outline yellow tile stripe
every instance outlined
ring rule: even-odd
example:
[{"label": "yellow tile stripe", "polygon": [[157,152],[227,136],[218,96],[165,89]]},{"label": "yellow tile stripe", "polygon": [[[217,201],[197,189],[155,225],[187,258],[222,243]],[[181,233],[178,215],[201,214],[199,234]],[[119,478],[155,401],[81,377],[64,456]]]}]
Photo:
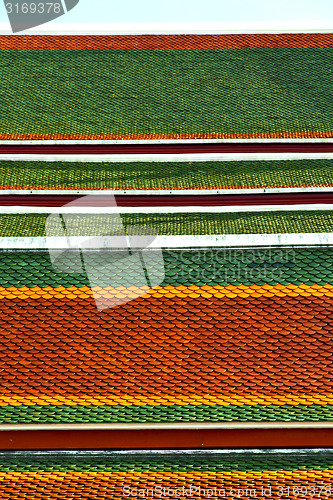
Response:
[{"label": "yellow tile stripe", "polygon": [[303,284],[299,285],[290,284],[286,285],[277,284],[273,285],[266,284],[261,286],[255,284],[250,286],[242,285],[235,286],[233,285],[224,286],[218,285],[214,286],[204,285],[200,287],[196,285],[186,286],[183,285],[177,286],[168,285],[163,287],[159,286],[145,293],[146,289],[134,286],[128,287],[94,287],[93,291],[90,287],[65,287],[61,286],[57,287],[35,287],[29,288],[25,286],[20,288],[14,287],[0,287],[0,299],[20,299],[25,300],[30,298],[35,299],[71,299],[75,298],[88,299],[93,297],[93,292],[95,296],[99,296],[103,298],[114,297],[123,298],[135,298],[139,295],[143,298],[159,298],[163,297],[170,298],[176,297],[183,298],[210,298],[214,297],[221,298],[234,298],[239,297],[243,298],[254,297],[295,297],[299,296],[306,297],[314,296],[319,297],[333,297],[333,285],[329,284],[321,285],[316,284],[310,285]]},{"label": "yellow tile stripe", "polygon": [[218,405],[224,406],[233,405],[237,406],[248,405],[291,405],[295,406],[300,405],[309,405],[313,404],[322,405],[333,405],[333,393],[317,394],[316,393],[299,395],[298,394],[270,395],[251,393],[234,393],[230,394],[213,395],[205,394],[181,395],[167,395],[161,396],[152,394],[150,395],[128,395],[124,394],[120,396],[114,395],[110,396],[90,395],[83,394],[79,396],[71,395],[66,396],[58,395],[21,396],[13,395],[0,397],[0,406],[19,406],[23,405],[30,406],[38,405],[43,406],[51,405],[62,406],[101,406],[105,405],[112,406],[118,405],[125,406],[143,406],[147,405],[156,406],[162,405],[166,406],[177,405],[207,405],[211,406]]},{"label": "yellow tile stripe", "polygon": [[[6,481],[34,482],[50,482],[63,480],[80,482],[84,481],[88,482],[87,486],[91,486],[91,481],[93,481],[96,489],[98,481],[107,480],[110,487],[113,483],[118,486],[129,485],[135,483],[133,487],[148,488],[154,487],[154,481],[156,481],[156,485],[163,483],[177,484],[190,486],[190,484],[197,486],[213,482],[217,482],[222,485],[233,486],[250,483],[255,485],[256,482],[267,484],[271,483],[272,487],[279,485],[287,486],[288,482],[293,486],[296,484],[304,486],[308,484],[320,481],[326,483],[333,478],[333,470],[329,469],[321,470],[302,470],[258,471],[192,471],[188,472],[180,471],[173,472],[159,471],[139,471],[133,470],[128,472],[116,471],[112,472],[106,471],[67,471],[69,472],[58,471],[46,472],[18,471],[0,472],[0,491],[3,483],[6,485]],[[329,498],[323,494],[321,498]],[[149,486],[146,484],[149,479]]]}]

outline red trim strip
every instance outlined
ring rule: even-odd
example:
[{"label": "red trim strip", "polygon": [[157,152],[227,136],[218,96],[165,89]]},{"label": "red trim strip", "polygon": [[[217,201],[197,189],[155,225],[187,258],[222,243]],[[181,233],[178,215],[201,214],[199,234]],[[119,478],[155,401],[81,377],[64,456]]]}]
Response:
[{"label": "red trim strip", "polygon": [[4,450],[15,449],[39,450],[46,449],[52,450],[57,449],[69,450],[96,449],[194,449],[280,448],[333,447],[333,433],[331,429],[325,428],[259,429],[203,429],[195,430],[181,429],[159,430],[155,429],[147,430],[54,430],[32,431],[0,431],[0,449]]},{"label": "red trim strip", "polygon": [[[307,192],[303,193],[250,194],[242,195],[167,195],[115,195],[117,206],[124,207],[195,206],[211,206],[258,205],[288,205],[298,204],[333,203],[333,192]],[[60,194],[54,195],[2,195],[0,190],[0,206],[31,206],[54,207],[60,207],[75,200],[79,200],[81,196],[73,196]],[[91,206],[109,206],[108,200],[108,196],[97,195],[89,198]]]},{"label": "red trim strip", "polygon": [[129,50],[157,50],[222,49],[267,48],[325,48],[333,46],[333,33],[320,33],[310,34],[302,33],[290,34],[233,34],[211,35],[183,35],[179,34],[169,35],[78,35],[0,35],[0,50]]},{"label": "red trim strip", "polygon": [[329,152],[333,152],[333,137],[332,142],[328,143],[263,143],[200,143],[199,139],[197,143],[147,144],[80,144],[74,145],[68,144],[62,145],[35,144],[37,145],[23,144],[12,144],[8,145],[0,144],[0,154],[48,154],[52,155],[61,154],[75,155],[82,154],[154,154],[152,153],[167,154],[196,153],[253,153],[258,152],[262,153],[305,152],[310,153]]}]

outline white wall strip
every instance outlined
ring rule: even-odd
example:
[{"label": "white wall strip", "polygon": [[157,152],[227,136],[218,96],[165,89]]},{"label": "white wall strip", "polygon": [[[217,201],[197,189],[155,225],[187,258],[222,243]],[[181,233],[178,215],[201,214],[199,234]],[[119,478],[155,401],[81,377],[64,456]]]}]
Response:
[{"label": "white wall strip", "polygon": [[110,195],[193,195],[217,195],[264,194],[283,193],[287,194],[294,193],[325,192],[333,192],[333,186],[317,187],[311,187],[265,188],[253,188],[205,189],[167,189],[151,190],[147,189],[143,190],[133,189],[124,190],[110,189],[67,189],[52,189],[48,190],[42,189],[0,189],[0,205],[1,203],[1,196],[10,195],[26,195],[28,194],[35,195],[92,195],[96,196],[99,195],[103,196]]},{"label": "white wall strip", "polygon": [[0,206],[0,216],[6,214],[93,214],[154,214],[203,213],[232,213],[255,212],[277,212],[286,211],[290,212],[305,211],[333,211],[333,204],[328,203],[326,204],[305,204],[283,205],[244,205],[222,206],[153,206],[144,207],[98,206],[70,206],[52,207],[30,206]]},{"label": "white wall strip", "polygon": [[[241,234],[219,235],[159,235],[149,245],[148,249],[164,248],[175,249],[181,249],[219,247],[223,248],[273,246],[311,246],[322,245],[333,246],[333,232],[331,233],[294,233],[272,234]],[[0,250],[47,250],[75,248],[83,247],[87,248],[87,240],[89,240],[89,248],[100,248],[111,249],[124,248],[122,237],[95,237],[87,235],[83,237],[73,237],[69,238],[63,237],[0,237]],[[135,238],[136,243],[139,248],[146,248],[147,236],[139,236]],[[126,248],[130,248],[129,244]]]},{"label": "white wall strip", "polygon": [[[111,449],[107,450],[90,449],[88,450],[27,450],[0,450],[0,456],[25,457],[29,454],[36,457],[71,456],[83,457],[87,456],[98,455],[102,452],[104,457],[120,457],[126,455],[138,456],[159,455],[167,456],[182,455],[193,455],[193,449],[138,449],[126,450],[128,449],[116,450]],[[260,449],[256,448],[244,449],[240,448],[234,449],[225,448],[211,449],[203,449],[195,450],[195,455],[214,455],[220,453],[234,455],[246,454],[251,456],[256,455],[270,455],[277,453],[287,455],[309,452],[309,448],[287,448],[289,449],[280,448]],[[272,424],[273,428],[280,426],[294,428],[303,428],[330,427],[331,422],[327,421],[320,422],[316,421],[300,422],[244,422],[245,426],[253,424],[257,428],[270,426]],[[81,429],[94,424],[84,424],[79,424],[4,424],[4,426],[10,426],[10,430],[28,430],[34,428],[38,431],[39,425],[48,426],[66,426],[75,426],[75,428]],[[181,422],[171,423],[167,423],[115,424],[116,425],[129,425],[128,429],[131,430],[133,425],[145,426],[152,425],[152,429],[157,428],[154,426],[183,425]],[[200,425],[224,426],[229,424],[229,422],[189,422],[183,424],[194,426]],[[311,448],[311,454],[333,454],[332,448]],[[243,422],[234,422],[238,424],[242,426]],[[114,424],[97,424],[96,425],[112,425]],[[230,422],[233,427],[233,422]],[[1,431],[3,426],[0,426]]]},{"label": "white wall strip", "polygon": [[[288,428],[293,429],[302,428],[306,429],[319,428],[332,428],[332,422],[327,421],[319,422],[285,422],[201,422],[179,423],[111,423],[65,424],[0,424],[0,431],[51,430],[92,430],[96,429],[113,430],[144,430],[173,429],[273,429]],[[170,451],[148,450],[148,453],[155,454],[170,454]],[[202,450],[203,453],[216,453],[218,450]],[[132,454],[140,453],[140,450],[128,451]],[[182,449],[180,453],[194,453]],[[253,454],[253,451],[258,453],[259,450],[245,450]],[[232,450],[232,453],[240,453],[240,450]],[[285,453],[291,453],[291,450],[285,450]],[[277,452],[283,452],[280,448]],[[122,453],[128,454],[127,450]],[[36,453],[43,454],[43,451]],[[224,454],[228,450],[223,450]],[[143,453],[147,453],[146,449]]]},{"label": "white wall strip", "polygon": [[172,249],[183,248],[230,247],[285,246],[300,246],[333,245],[333,233],[285,233],[281,234],[259,234],[201,235],[193,235],[157,236],[153,243],[148,246],[151,248],[168,248]]},{"label": "white wall strip", "polygon": [[277,160],[281,161],[292,160],[302,160],[306,159],[310,160],[333,159],[333,152],[326,153],[206,153],[150,154],[101,154],[63,155],[59,154],[55,155],[43,154],[0,154],[0,161],[34,161],[57,162],[93,162],[97,163],[104,162],[182,162],[229,161],[272,161]]},{"label": "white wall strip", "polygon": [[0,140],[0,145],[79,145],[112,145],[119,144],[123,145],[136,144],[196,144],[198,145],[203,144],[217,143],[226,144],[232,144],[237,143],[246,144],[285,143],[317,143],[333,143],[333,137],[331,138],[305,138],[293,139],[285,138],[279,139],[275,138],[251,139],[130,139],[108,140]]}]

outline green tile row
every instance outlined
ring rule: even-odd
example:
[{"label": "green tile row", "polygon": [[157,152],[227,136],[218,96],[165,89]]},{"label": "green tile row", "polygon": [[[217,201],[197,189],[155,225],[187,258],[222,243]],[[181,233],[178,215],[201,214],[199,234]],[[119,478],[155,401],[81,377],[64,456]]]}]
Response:
[{"label": "green tile row", "polygon": [[0,134],[85,134],[141,134],[145,135],[182,134],[230,134],[333,133],[333,101],[332,80],[333,48],[259,48],[255,49],[178,50],[3,50],[0,54],[1,81],[0,85],[2,118],[0,124]]},{"label": "green tile row", "polygon": [[0,188],[5,189],[67,189],[78,190],[83,189],[146,190],[250,188],[320,186],[333,186],[333,156],[332,159],[300,160],[284,161],[280,160],[268,161],[220,161],[190,162],[102,162],[96,163],[91,162],[11,161],[0,161]]},{"label": "green tile row", "polygon": [[[163,250],[163,258],[165,277],[161,285],[185,286],[198,285],[250,285],[254,284],[263,285],[267,283],[274,285],[279,283],[285,285],[292,283],[296,285],[305,284],[309,285],[314,284],[324,285],[333,283],[333,248],[288,248],[242,249],[235,250],[229,249],[167,250]],[[85,272],[80,274],[68,272],[77,263],[76,256],[72,254],[67,254],[63,263],[66,264],[65,272],[53,268],[48,251],[36,252],[0,252],[0,286],[5,287],[57,287],[61,286],[66,287],[74,286],[79,287],[89,286],[89,279],[93,277],[103,279],[105,266],[111,262],[112,254],[108,252],[96,252],[94,259],[94,266],[89,271],[89,278]],[[136,270],[127,264],[123,256],[117,260],[113,258],[114,268],[124,272],[124,278],[123,285],[126,286],[126,277],[129,277],[129,284],[133,284],[132,274]],[[156,261],[154,266],[159,266],[161,261]]]}]

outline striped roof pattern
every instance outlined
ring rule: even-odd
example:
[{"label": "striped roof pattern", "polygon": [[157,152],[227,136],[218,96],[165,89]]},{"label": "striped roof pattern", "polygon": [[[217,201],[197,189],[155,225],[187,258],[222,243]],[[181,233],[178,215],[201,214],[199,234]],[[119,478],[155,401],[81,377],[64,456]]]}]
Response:
[{"label": "striped roof pattern", "polygon": [[[95,272],[97,279],[109,257],[103,251],[94,256],[88,279],[86,274],[64,274],[53,269],[48,252],[4,252],[0,254],[1,287],[0,316],[2,364],[2,390],[0,398],[0,424],[55,423],[127,423],[200,422],[333,421],[331,321],[333,309],[332,247],[314,248],[256,250],[252,248],[234,251],[226,249],[164,250],[165,278],[159,286],[139,294],[136,286],[132,286],[134,270],[122,258],[118,262],[120,274],[123,270],[131,281],[112,288],[108,285],[90,287]],[[95,305],[96,293],[102,303],[109,295],[124,299],[121,305],[98,311]]]},{"label": "striped roof pattern", "polygon": [[284,138],[331,138],[333,134],[332,80],[333,34],[175,35],[79,36],[0,36],[0,54],[2,109],[3,118],[0,125],[0,140],[66,139],[137,139]]},{"label": "striped roof pattern", "polygon": [[288,453],[275,451],[249,452],[222,452],[204,453],[195,451],[189,452],[166,452],[162,453],[138,452],[128,454],[104,451],[100,453],[78,452],[74,454],[58,453],[28,452],[18,453],[2,452],[0,456],[0,492],[3,498],[28,500],[55,498],[61,500],[70,498],[84,500],[96,498],[103,500],[129,498],[151,498],[157,495],[168,498],[228,498],[245,493],[247,497],[265,498],[269,493],[272,498],[288,497],[290,491],[307,499],[319,495],[329,499],[333,474],[332,451],[295,450]]},{"label": "striped roof pattern", "polygon": [[[176,250],[163,249],[164,281],[148,289],[132,282],[136,274],[127,259],[111,257],[117,284],[110,285],[105,274],[110,258],[110,251],[90,253],[90,269],[57,271],[46,251],[0,251],[0,344],[2,356],[0,424],[227,422],[320,422],[333,420],[331,323],[333,306],[332,246],[266,248],[215,248],[180,249],[182,240],[192,237],[247,236],[307,234],[307,244],[320,235],[332,233],[332,206],[314,208],[231,211],[228,207],[146,210],[120,213],[125,230],[133,226],[151,227],[158,235],[181,242]],[[295,35],[38,36],[0,37],[0,58],[3,117],[0,127],[0,140],[207,139],[331,138],[333,133],[332,78],[333,35],[329,34]],[[253,159],[234,161],[80,161],[0,160],[0,190],[79,190],[150,191],[244,189],[333,187],[331,158]],[[228,476],[229,484],[244,484],[262,477],[253,476],[253,469],[283,480],[299,480],[297,457],[283,464],[277,455],[260,466],[254,458],[220,458],[186,462],[155,460],[110,464],[87,457],[85,463],[56,462],[11,462],[3,474],[5,489],[22,473],[37,493],[41,479],[50,486],[41,495],[63,495],[64,489],[54,490],[63,480],[77,498],[101,498],[99,486],[113,489],[112,498],[122,497],[120,487],[124,472],[140,482],[142,469],[153,482],[155,472],[168,484],[175,484],[182,473],[189,473],[192,480],[216,484],[216,473]],[[18,237],[31,244],[44,238],[48,209],[32,206],[12,211],[3,206],[0,216],[0,244]],[[328,457],[302,456],[300,468],[320,481],[330,473]],[[97,236],[106,221],[101,211],[91,207]],[[81,213],[76,235],[92,225],[90,216]],[[122,304],[96,309],[96,296],[101,304],[116,296]],[[15,482],[8,494],[17,493]]]}]

